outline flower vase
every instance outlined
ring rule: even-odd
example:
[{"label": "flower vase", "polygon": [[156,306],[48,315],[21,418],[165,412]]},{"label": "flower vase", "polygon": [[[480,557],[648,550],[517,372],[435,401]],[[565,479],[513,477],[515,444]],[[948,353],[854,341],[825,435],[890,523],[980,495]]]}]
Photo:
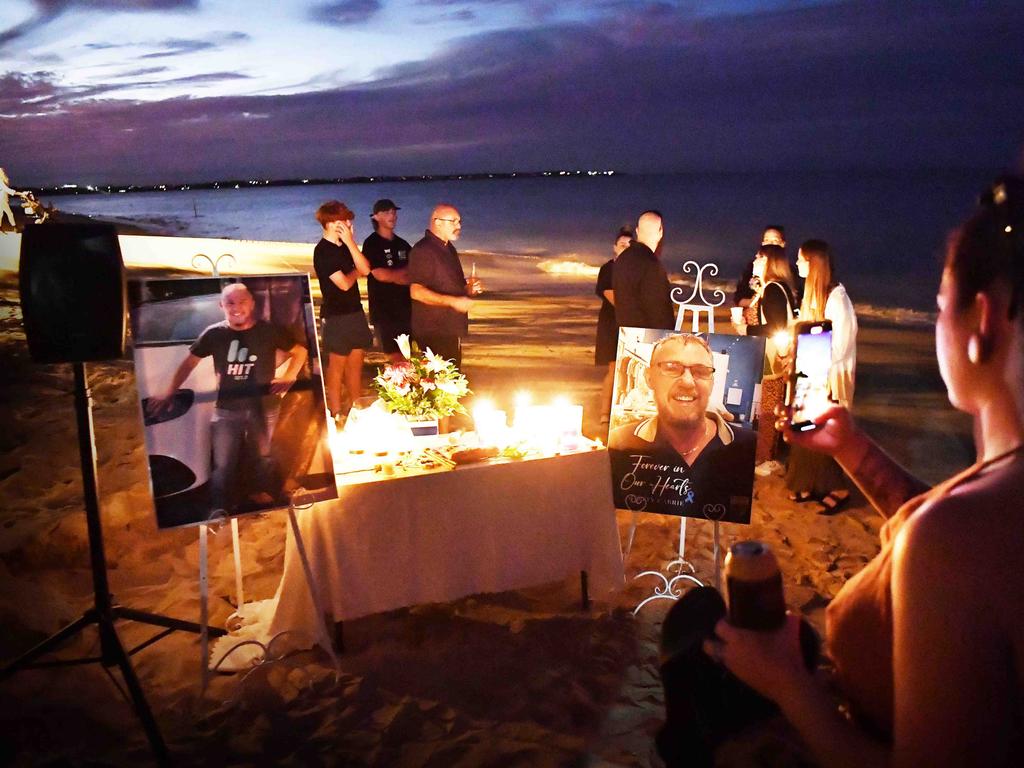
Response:
[{"label": "flower vase", "polygon": [[439,423],[438,419],[428,419],[407,416],[406,420],[411,432],[414,437],[437,436],[439,433]]}]

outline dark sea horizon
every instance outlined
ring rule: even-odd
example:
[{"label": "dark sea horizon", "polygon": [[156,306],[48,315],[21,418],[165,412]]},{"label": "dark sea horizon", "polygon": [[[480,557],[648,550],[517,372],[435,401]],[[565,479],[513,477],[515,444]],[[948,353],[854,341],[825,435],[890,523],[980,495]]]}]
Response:
[{"label": "dark sea horizon", "polygon": [[696,173],[659,175],[565,176],[285,186],[55,196],[49,200],[61,210],[136,223],[145,228],[185,236],[316,243],[321,231],[312,213],[326,199],[340,199],[356,212],[358,240],[371,232],[369,214],[375,199],[390,198],[401,207],[397,233],[412,243],[421,237],[432,207],[442,201],[457,206],[464,222],[458,249],[595,267],[607,260],[618,227],[635,223],[638,213],[650,208],[663,212],[665,227],[663,259],[670,272],[679,272],[685,261],[718,264],[722,282],[733,282],[757,248],[762,229],[771,223],[785,226],[790,257],[804,239],[821,238],[832,244],[839,279],[846,285],[854,302],[920,321],[932,313],[944,244],[949,232],[970,212],[978,194],[996,174],[978,170],[926,171],[788,172],[784,173]]}]

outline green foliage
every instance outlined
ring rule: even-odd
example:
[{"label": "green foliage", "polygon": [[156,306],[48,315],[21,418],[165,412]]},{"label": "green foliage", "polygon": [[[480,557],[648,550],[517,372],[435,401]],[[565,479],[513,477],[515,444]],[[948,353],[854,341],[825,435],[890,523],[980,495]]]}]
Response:
[{"label": "green foliage", "polygon": [[427,419],[434,419],[457,413],[467,413],[459,400],[470,392],[467,379],[456,367],[453,362],[434,354],[429,348],[422,355],[413,344],[406,361],[386,366],[372,381],[373,387],[389,412]]}]

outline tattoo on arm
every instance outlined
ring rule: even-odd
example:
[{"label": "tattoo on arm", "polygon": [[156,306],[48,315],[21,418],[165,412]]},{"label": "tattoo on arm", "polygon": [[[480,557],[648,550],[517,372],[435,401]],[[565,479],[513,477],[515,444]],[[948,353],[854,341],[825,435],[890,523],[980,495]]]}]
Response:
[{"label": "tattoo on arm", "polygon": [[928,485],[912,475],[881,449],[872,443],[865,454],[854,468],[844,468],[868,500],[884,517],[889,518],[908,500],[929,490]]}]

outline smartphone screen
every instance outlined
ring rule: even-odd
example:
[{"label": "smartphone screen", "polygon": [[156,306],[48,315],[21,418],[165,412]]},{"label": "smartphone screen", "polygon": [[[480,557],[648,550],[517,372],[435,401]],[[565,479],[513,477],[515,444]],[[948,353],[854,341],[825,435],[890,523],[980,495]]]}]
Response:
[{"label": "smartphone screen", "polygon": [[798,323],[795,330],[795,347],[794,366],[789,388],[787,402],[792,408],[791,424],[794,430],[805,431],[816,428],[815,420],[834,402],[830,399],[828,378],[832,360],[832,330],[830,321]]}]

